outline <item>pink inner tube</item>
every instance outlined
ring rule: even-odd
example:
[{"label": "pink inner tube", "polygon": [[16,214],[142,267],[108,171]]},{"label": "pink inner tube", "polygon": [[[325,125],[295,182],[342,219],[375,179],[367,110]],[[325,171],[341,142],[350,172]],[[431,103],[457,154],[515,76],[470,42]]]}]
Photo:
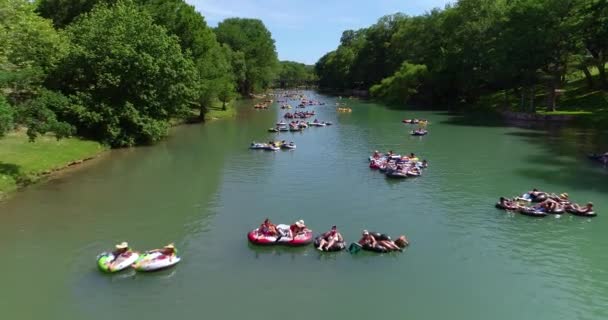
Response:
[{"label": "pink inner tube", "polygon": [[265,235],[259,232],[257,228],[248,233],[248,240],[252,243],[258,245],[278,245],[278,244],[290,246],[303,246],[312,243],[313,239],[313,234],[311,230],[307,230],[303,233],[299,234],[293,239],[289,236],[285,236],[281,237]]}]

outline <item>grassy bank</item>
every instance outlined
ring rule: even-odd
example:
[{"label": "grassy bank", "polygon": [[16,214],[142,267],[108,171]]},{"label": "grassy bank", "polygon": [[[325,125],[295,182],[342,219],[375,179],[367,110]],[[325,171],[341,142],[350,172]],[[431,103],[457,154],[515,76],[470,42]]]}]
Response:
[{"label": "grassy bank", "polygon": [[58,140],[53,136],[49,135],[38,137],[35,142],[29,142],[28,138],[24,131],[15,131],[0,140],[0,199],[4,198],[8,193],[26,185],[36,182],[52,172],[78,162],[95,156],[108,149],[96,142],[83,140],[76,138],[69,138]]},{"label": "grassy bank", "polygon": [[[563,90],[556,100],[556,111],[549,110],[546,105],[547,99],[547,93],[545,88],[541,86],[537,86],[534,97],[534,102],[536,113],[546,115],[567,115],[576,117],[577,122],[585,125],[604,126],[608,126],[608,92],[589,87],[585,79],[578,73],[573,73],[567,77],[567,81],[561,89]],[[521,97],[514,92],[510,92],[505,98],[505,91],[500,91],[482,96],[478,102],[474,107],[479,110],[502,110],[506,104],[511,111],[523,111],[521,105]],[[592,69],[593,81],[597,86],[599,82],[597,75],[597,70]],[[526,97],[525,108],[529,108],[530,101]]]},{"label": "grassy bank", "polygon": [[226,103],[226,110],[222,110],[222,103],[218,101],[214,106],[209,108],[205,116],[205,120],[209,120],[222,119],[231,118],[235,117],[237,113],[235,105],[235,100]]}]

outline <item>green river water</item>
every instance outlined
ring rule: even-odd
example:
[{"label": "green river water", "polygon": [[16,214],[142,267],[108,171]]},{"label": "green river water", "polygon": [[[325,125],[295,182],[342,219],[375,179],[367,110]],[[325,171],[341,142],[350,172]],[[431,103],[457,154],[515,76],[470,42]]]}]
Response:
[{"label": "green river water", "polygon": [[[319,120],[334,121],[331,127],[306,129],[303,133],[282,133],[278,137],[296,142],[297,151],[268,152],[247,150],[251,140],[267,141],[276,135],[265,132],[285,113],[274,105],[269,111],[255,111],[244,101],[236,119],[176,128],[169,138],[156,146],[114,151],[88,164],[40,185],[31,186],[0,205],[0,285],[1,319],[172,319],[344,319],[608,319],[608,170],[587,161],[583,152],[608,150],[606,136],[564,128],[540,130],[503,126],[479,119],[473,121],[439,112],[395,110],[358,101],[347,101],[353,113],[336,114],[334,98],[309,93],[313,98],[325,100],[328,105],[316,107]],[[247,243],[246,233],[268,216],[276,223],[290,223],[301,217],[316,234],[336,223],[347,240],[357,240],[363,228],[395,235],[406,233],[412,244],[404,253],[380,255],[362,252],[356,255],[320,253],[313,248],[255,247]],[[496,210],[494,204],[500,195],[512,196],[535,187],[552,192],[568,192],[576,202],[594,201],[600,216],[590,219],[567,215],[537,219]],[[175,241],[183,259],[174,269],[149,274],[128,271],[110,276],[96,270],[95,256],[120,241],[128,241],[134,249],[147,250]],[[430,166],[420,178],[394,181],[368,168],[367,158],[373,149],[414,152],[429,160]],[[428,118],[431,122],[427,137],[410,137],[400,120],[406,117]]]}]

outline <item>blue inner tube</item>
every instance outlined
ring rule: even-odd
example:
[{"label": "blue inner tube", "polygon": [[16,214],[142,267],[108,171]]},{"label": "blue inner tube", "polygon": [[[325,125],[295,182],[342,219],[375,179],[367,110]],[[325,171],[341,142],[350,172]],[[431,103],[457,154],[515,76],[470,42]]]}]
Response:
[{"label": "blue inner tube", "polygon": [[[340,242],[335,242],[330,248],[324,249],[324,251],[331,252],[335,252],[343,250],[346,248],[346,245],[344,241]],[[321,236],[317,236],[314,240],[314,246],[318,248],[319,244],[320,244]]]}]

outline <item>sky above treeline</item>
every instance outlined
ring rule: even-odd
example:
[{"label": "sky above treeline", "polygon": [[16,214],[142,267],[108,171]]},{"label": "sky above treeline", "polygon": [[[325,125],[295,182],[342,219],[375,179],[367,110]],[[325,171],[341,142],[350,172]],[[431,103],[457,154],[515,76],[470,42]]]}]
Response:
[{"label": "sky above treeline", "polygon": [[434,8],[443,8],[447,3],[454,2],[447,0],[185,0],[201,12],[210,26],[215,27],[222,20],[232,17],[257,18],[262,20],[271,33],[276,42],[277,49],[280,60],[290,60],[313,65],[322,55],[336,48],[343,31],[350,29],[355,30],[372,25],[382,16],[399,12],[411,15],[420,15]]}]

